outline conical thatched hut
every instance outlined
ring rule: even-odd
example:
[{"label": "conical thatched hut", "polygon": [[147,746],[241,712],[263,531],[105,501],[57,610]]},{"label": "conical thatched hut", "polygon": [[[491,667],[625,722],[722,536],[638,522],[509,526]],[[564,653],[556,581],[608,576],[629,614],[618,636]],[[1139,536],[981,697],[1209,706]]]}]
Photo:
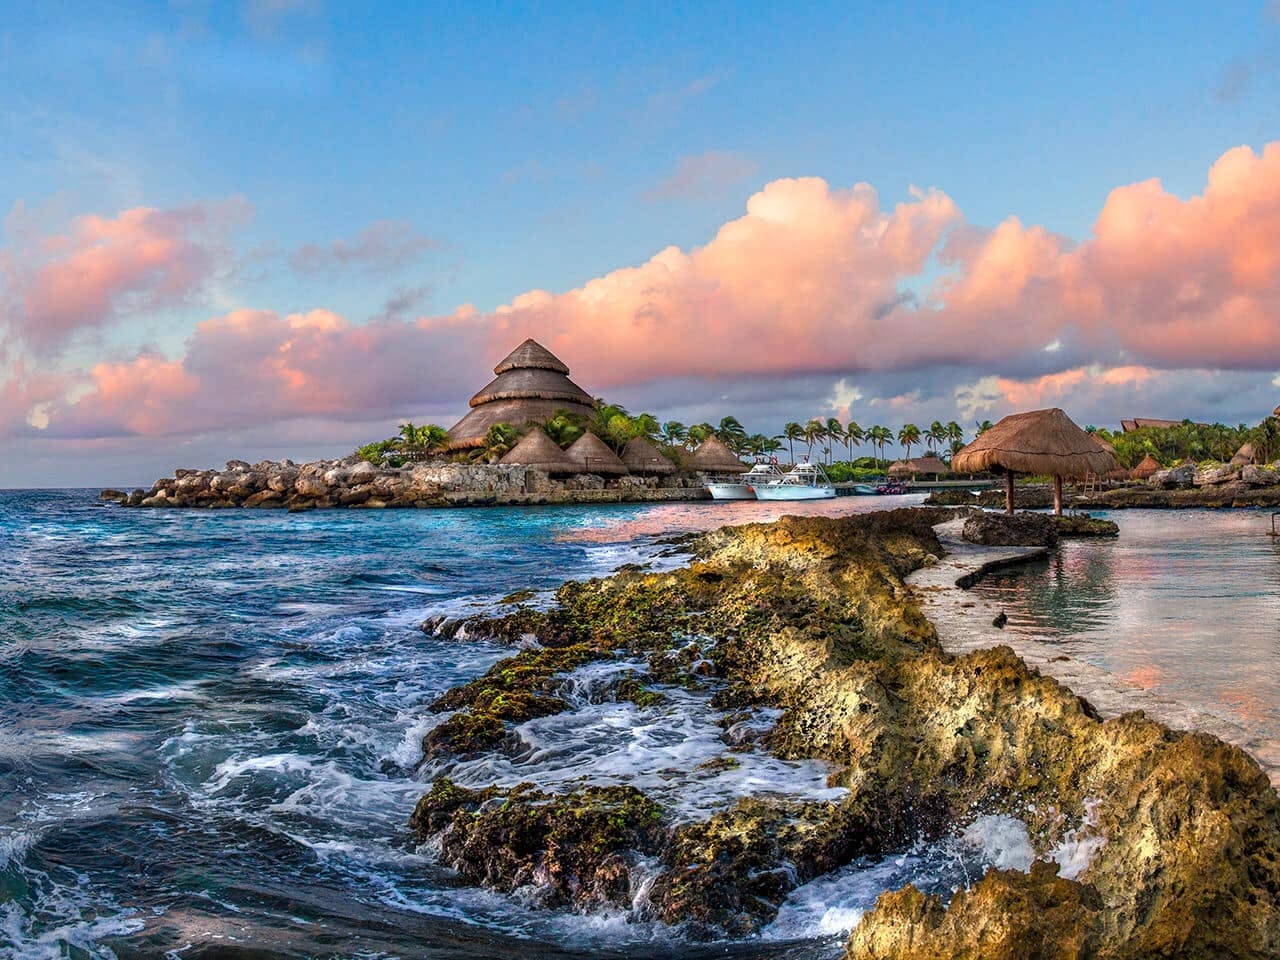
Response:
[{"label": "conical thatched hut", "polygon": [[1102,475],[1117,467],[1115,457],[1104,450],[1096,439],[1073,422],[1060,408],[1008,415],[953,457],[952,468],[960,473],[992,472],[1004,474],[1006,479],[1006,513],[1014,513],[1014,474],[1019,473],[1052,475],[1054,479],[1054,514],[1062,514],[1062,477],[1083,477],[1090,473]]},{"label": "conical thatched hut", "polygon": [[948,465],[936,456],[930,455],[921,458],[911,459],[904,461],[897,461],[889,467],[888,474],[892,477],[908,477],[913,478],[919,475],[930,475],[937,476],[951,471]]},{"label": "conical thatched hut", "polygon": [[690,460],[690,466],[694,469],[705,473],[724,474],[746,472],[748,468],[722,440],[712,434],[694,452]]},{"label": "conical thatched hut", "polygon": [[1255,463],[1256,459],[1256,453],[1254,444],[1247,442],[1239,448],[1229,463],[1233,466],[1243,466]]},{"label": "conical thatched hut", "polygon": [[1133,479],[1140,480],[1148,480],[1163,468],[1161,464],[1149,453],[1141,462],[1132,469],[1130,475]]},{"label": "conical thatched hut", "polygon": [[469,413],[448,431],[448,449],[453,450],[480,447],[490,427],[503,422],[519,427],[529,423],[542,423],[561,410],[582,416],[590,416],[595,406],[592,396],[569,379],[567,366],[534,340],[528,338],[494,368],[495,378],[471,398]]},{"label": "conical thatched hut", "polygon": [[628,442],[622,454],[622,461],[633,474],[660,476],[669,475],[676,471],[676,465],[658,450],[656,446],[645,437],[636,437]]},{"label": "conical thatched hut", "polygon": [[518,465],[543,470],[550,474],[568,475],[582,472],[579,466],[541,429],[534,429],[524,436],[499,462],[504,465]]},{"label": "conical thatched hut", "polygon": [[577,472],[589,474],[619,476],[629,473],[623,461],[595,434],[588,431],[566,449],[565,453],[579,468]]}]

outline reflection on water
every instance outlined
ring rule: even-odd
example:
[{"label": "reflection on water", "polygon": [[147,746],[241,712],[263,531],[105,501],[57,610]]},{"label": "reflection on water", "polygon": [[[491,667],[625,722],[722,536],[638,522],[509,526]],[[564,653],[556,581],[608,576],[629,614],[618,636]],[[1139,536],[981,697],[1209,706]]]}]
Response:
[{"label": "reflection on water", "polygon": [[1118,541],[1066,541],[1055,556],[1026,568],[994,574],[975,587],[976,593],[1005,605],[1010,629],[1062,646],[1064,653],[1102,666],[1132,682],[1226,718],[1267,739],[1280,739],[1280,541],[1267,536],[1268,515],[1253,511],[1123,511],[1107,515],[1121,526]]}]

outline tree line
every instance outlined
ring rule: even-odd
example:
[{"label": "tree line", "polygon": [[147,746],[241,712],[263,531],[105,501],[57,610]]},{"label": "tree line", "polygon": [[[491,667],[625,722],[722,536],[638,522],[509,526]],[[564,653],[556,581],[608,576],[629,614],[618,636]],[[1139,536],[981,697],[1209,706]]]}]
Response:
[{"label": "tree line", "polygon": [[[834,417],[787,422],[779,435],[749,433],[736,416],[726,416],[716,424],[701,422],[689,425],[677,420],[660,421],[651,413],[632,414],[622,406],[600,400],[590,417],[559,410],[542,423],[514,424],[501,422],[490,427],[480,448],[453,453],[452,459],[496,461],[510,451],[528,429],[541,429],[563,449],[590,430],[619,454],[630,440],[644,436],[677,463],[709,437],[716,436],[741,458],[774,457],[785,449],[791,463],[796,462],[796,445],[804,444],[806,457],[813,460],[815,448],[828,466],[834,466],[837,446],[844,446],[847,466],[860,471],[883,469],[886,447],[897,441],[908,457],[915,446],[947,460],[964,445],[966,432],[957,422],[933,421],[926,429],[909,422],[895,433],[888,426],[874,425],[865,428],[852,419],[846,423]],[[405,421],[397,436],[361,446],[355,453],[365,460],[392,465],[437,458],[447,453],[448,431],[436,424],[417,425]],[[877,456],[854,458],[854,448],[867,444]],[[976,436],[992,426],[989,420],[975,423]]]}]

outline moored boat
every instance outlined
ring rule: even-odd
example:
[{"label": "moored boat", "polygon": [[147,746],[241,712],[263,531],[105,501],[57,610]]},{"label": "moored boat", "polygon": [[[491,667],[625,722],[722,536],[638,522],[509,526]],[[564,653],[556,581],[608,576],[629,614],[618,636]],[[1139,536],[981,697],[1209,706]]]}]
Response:
[{"label": "moored boat", "polygon": [[757,463],[747,472],[733,476],[712,477],[706,486],[713,500],[756,500],[756,487],[783,477],[782,472],[774,462]]},{"label": "moored boat", "polygon": [[779,501],[825,499],[834,498],[836,494],[834,486],[820,464],[802,463],[796,465],[787,474],[755,488],[756,498],[760,500]]}]

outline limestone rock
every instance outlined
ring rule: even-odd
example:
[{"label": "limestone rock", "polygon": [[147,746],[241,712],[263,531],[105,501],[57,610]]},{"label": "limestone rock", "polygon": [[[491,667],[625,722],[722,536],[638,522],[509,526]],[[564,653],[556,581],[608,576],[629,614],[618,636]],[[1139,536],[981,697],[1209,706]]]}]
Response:
[{"label": "limestone rock", "polygon": [[1196,485],[1197,470],[1195,466],[1188,464],[1168,469],[1159,471],[1153,475],[1150,481],[1151,485],[1167,489],[1179,489],[1188,488]]},{"label": "limestone rock", "polygon": [[976,544],[988,546],[1051,546],[1057,542],[1058,533],[1053,519],[1050,515],[1038,513],[1016,513],[1012,515],[985,512],[970,516],[965,522],[963,530],[964,539]]},{"label": "limestone rock", "polygon": [[1194,479],[1194,484],[1199,487],[1223,484],[1236,480],[1238,473],[1238,469],[1230,465],[1214,465],[1197,470]]},{"label": "limestone rock", "polygon": [[1242,468],[1240,478],[1241,482],[1250,486],[1260,487],[1273,486],[1280,482],[1280,475],[1274,469],[1250,464]]}]

